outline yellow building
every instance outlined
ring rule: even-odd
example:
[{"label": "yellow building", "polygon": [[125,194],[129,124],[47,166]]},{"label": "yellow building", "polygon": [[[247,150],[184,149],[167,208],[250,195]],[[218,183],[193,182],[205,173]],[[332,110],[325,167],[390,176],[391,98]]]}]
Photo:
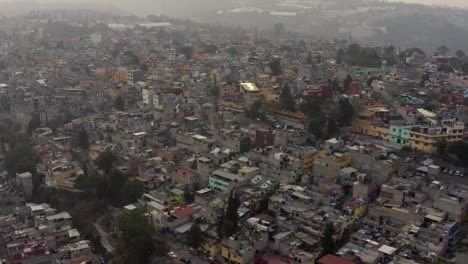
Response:
[{"label": "yellow building", "polygon": [[353,132],[374,137],[377,137],[381,139],[387,140],[389,136],[390,132],[390,128],[382,125],[377,125],[378,119],[376,116],[377,112],[372,109],[368,109],[363,111],[356,116],[353,121],[352,128],[351,128]]},{"label": "yellow building", "polygon": [[316,157],[317,153],[312,152],[310,153],[306,153],[304,156],[303,163],[304,161],[304,172],[307,172],[312,171],[315,157]]},{"label": "yellow building", "polygon": [[260,91],[258,87],[253,83],[240,83],[240,92],[244,98],[246,100],[247,104],[251,104],[260,99]]},{"label": "yellow building", "polygon": [[464,134],[464,123],[454,119],[442,120],[440,126],[433,126],[415,127],[411,129],[410,136],[410,147],[420,151],[427,152],[433,152],[437,151],[437,143],[442,140],[446,140],[448,142],[460,141],[463,140]]},{"label": "yellow building", "polygon": [[229,249],[227,246],[223,245],[221,247],[221,255],[226,262],[231,263],[245,264],[249,263],[244,257],[234,251]]},{"label": "yellow building", "polygon": [[221,253],[221,247],[219,243],[218,242],[210,241],[204,241],[206,242],[202,243],[200,247],[203,252],[210,256],[214,257]]},{"label": "yellow building", "polygon": [[237,111],[244,111],[242,110],[246,109],[246,105],[241,103],[237,103],[226,101],[221,101],[219,106],[230,109]]}]

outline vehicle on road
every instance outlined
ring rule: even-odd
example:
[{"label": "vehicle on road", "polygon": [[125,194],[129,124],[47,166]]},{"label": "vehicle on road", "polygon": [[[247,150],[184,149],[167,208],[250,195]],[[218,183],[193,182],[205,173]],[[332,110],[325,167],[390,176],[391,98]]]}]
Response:
[{"label": "vehicle on road", "polygon": [[456,171],[455,174],[455,176],[460,176],[461,172],[460,171]]},{"label": "vehicle on road", "polygon": [[171,251],[171,252],[168,253],[168,255],[172,258],[177,258],[177,254],[176,253]]},{"label": "vehicle on road", "polygon": [[191,264],[191,260],[187,258],[180,258],[180,261],[186,264]]}]

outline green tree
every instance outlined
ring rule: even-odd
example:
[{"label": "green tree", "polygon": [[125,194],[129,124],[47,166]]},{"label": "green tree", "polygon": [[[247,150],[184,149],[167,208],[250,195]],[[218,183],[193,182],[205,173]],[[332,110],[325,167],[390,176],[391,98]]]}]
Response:
[{"label": "green tree", "polygon": [[354,115],[354,109],[352,105],[349,101],[349,100],[344,98],[339,101],[339,107],[337,115],[337,121],[340,127],[348,126],[352,124],[352,120]]},{"label": "green tree", "polygon": [[448,144],[447,140],[443,139],[436,142],[438,143],[436,143],[437,153],[440,155],[445,155],[448,145]]},{"label": "green tree", "polygon": [[209,91],[210,95],[216,98],[219,98],[221,92],[220,88],[216,85],[215,85],[211,87],[210,86]]},{"label": "green tree", "polygon": [[337,53],[336,64],[338,64],[338,65],[343,63],[345,58],[345,51],[342,49],[338,49]]},{"label": "green tree", "polygon": [[240,200],[234,189],[230,192],[229,198],[228,196],[227,206],[225,211],[225,215],[223,221],[223,235],[227,237],[229,237],[236,233],[238,229],[238,219],[239,221],[238,209],[240,206]]},{"label": "green tree", "polygon": [[455,56],[460,59],[466,58],[465,57],[466,55],[464,51],[462,50],[458,50],[455,52]]},{"label": "green tree", "polygon": [[441,257],[437,257],[434,261],[434,262],[431,263],[436,264],[447,264],[447,260],[446,262],[445,258]]},{"label": "green tree", "polygon": [[186,241],[187,245],[195,249],[199,248],[202,243],[203,243],[204,239],[204,235],[200,227],[197,223],[194,223],[189,230],[186,235]]},{"label": "green tree", "polygon": [[136,264],[147,263],[155,248],[155,231],[152,223],[149,222],[144,215],[144,212],[139,210],[133,210],[123,215],[119,220],[119,228],[122,233],[122,237],[127,249],[127,259],[126,263]]},{"label": "green tree", "polygon": [[468,143],[467,143],[463,141],[457,141],[455,142],[450,142],[448,145],[447,149],[448,153],[455,155],[460,161],[460,162],[464,164],[468,164]]},{"label": "green tree", "polygon": [[421,87],[425,87],[426,83],[426,82],[430,82],[430,76],[428,72],[427,71],[424,75],[423,73],[420,84]]},{"label": "green tree", "polygon": [[333,223],[329,222],[330,223],[327,223],[323,232],[322,238],[321,241],[322,251],[322,255],[326,255],[329,254],[334,253],[336,247],[335,238],[334,240],[335,229]]},{"label": "green tree", "polygon": [[34,175],[36,172],[36,165],[38,161],[38,157],[32,148],[28,143],[18,143],[13,146],[5,155],[4,164],[10,176],[16,175],[16,173],[20,173],[29,172]]},{"label": "green tree", "polygon": [[263,108],[262,102],[258,100],[249,106],[249,108],[244,111],[246,116],[247,117],[253,120],[258,120],[256,119],[265,120],[266,118],[266,114]]},{"label": "green tree", "polygon": [[350,85],[353,81],[352,77],[348,74],[344,80],[343,83],[343,91],[345,94],[348,89]]},{"label": "green tree", "polygon": [[187,60],[193,59],[192,58],[194,53],[194,49],[193,47],[188,45],[186,45],[182,46],[179,50],[179,53],[183,54]]},{"label": "green tree", "polygon": [[436,53],[439,55],[445,55],[451,50],[445,45],[441,45],[443,46],[438,47]]},{"label": "green tree", "polygon": [[285,29],[285,27],[283,23],[277,23],[273,25],[273,30],[275,34],[280,35],[284,33]]},{"label": "green tree", "polygon": [[28,133],[29,134],[30,134],[36,129],[41,127],[41,123],[40,119],[39,114],[33,114],[31,120],[29,121],[27,129]]},{"label": "green tree", "polygon": [[125,104],[124,99],[122,95],[120,95],[116,97],[114,101],[114,105],[113,103],[114,108],[118,111],[124,112],[125,110]]},{"label": "green tree", "polygon": [[121,171],[117,169],[112,169],[108,176],[108,183],[109,187],[108,189],[109,197],[112,202],[117,205],[120,205],[120,197],[124,197],[128,194],[122,194],[122,191],[124,187],[128,181],[128,176]]},{"label": "green tree", "polygon": [[312,64],[313,60],[312,59],[312,55],[310,51],[308,54],[308,56],[306,62],[308,64]]},{"label": "green tree", "polygon": [[273,76],[277,76],[282,74],[281,58],[275,58],[269,62],[269,67],[271,70]]},{"label": "green tree", "polygon": [[89,148],[89,136],[86,130],[82,129],[78,132],[76,142],[77,140],[77,146],[78,146],[84,150],[88,150]]},{"label": "green tree", "polygon": [[226,49],[226,52],[232,57],[236,57],[240,55],[240,54],[239,50],[235,47],[234,46],[230,46],[230,47]]},{"label": "green tree", "polygon": [[293,96],[290,91],[290,88],[288,83],[285,83],[285,85],[283,85],[283,87],[279,97],[279,104],[281,108],[282,109],[293,112],[296,110],[296,104]]},{"label": "green tree", "polygon": [[144,188],[143,184],[137,181],[132,179],[132,180],[127,181],[122,191],[122,200],[121,205],[125,205],[136,202],[138,198],[142,197],[141,196],[144,192]]},{"label": "green tree", "polygon": [[115,154],[111,151],[108,150],[101,153],[100,154],[95,161],[95,163],[98,167],[98,168],[103,170],[105,174],[109,173],[117,161],[117,156],[116,158]]},{"label": "green tree", "polygon": [[209,44],[205,46],[204,51],[206,53],[208,53],[213,54],[217,52],[218,48],[216,45],[213,44]]},{"label": "green tree", "polygon": [[322,123],[323,125],[323,120],[321,116],[312,116],[314,117],[309,117],[307,127],[308,125],[308,131],[315,136],[316,139],[321,139],[323,136],[324,135],[323,130]]}]

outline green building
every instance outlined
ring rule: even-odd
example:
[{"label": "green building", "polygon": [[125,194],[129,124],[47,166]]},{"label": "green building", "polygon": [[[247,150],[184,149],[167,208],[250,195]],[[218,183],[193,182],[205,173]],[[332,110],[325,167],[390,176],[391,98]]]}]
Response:
[{"label": "green building", "polygon": [[209,179],[209,188],[216,191],[224,192],[231,189],[231,188],[236,186],[240,183],[242,183],[246,181],[247,180],[243,177],[233,173],[219,169],[212,172],[212,174]]},{"label": "green building", "polygon": [[362,68],[355,71],[354,71],[353,75],[357,77],[364,76],[382,75],[386,75],[392,72],[392,68],[385,63],[384,61],[381,67],[382,68]]},{"label": "green building", "polygon": [[402,145],[410,145],[411,128],[416,127],[414,126],[397,126],[393,125],[391,126],[390,127],[389,138],[389,142],[392,143]]}]

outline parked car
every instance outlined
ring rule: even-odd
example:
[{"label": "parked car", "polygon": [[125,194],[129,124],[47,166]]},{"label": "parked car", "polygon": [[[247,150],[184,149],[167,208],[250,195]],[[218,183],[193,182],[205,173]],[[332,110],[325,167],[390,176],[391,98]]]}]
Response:
[{"label": "parked car", "polygon": [[177,258],[177,254],[176,253],[171,251],[171,252],[168,253],[168,255],[172,258]]},{"label": "parked car", "polygon": [[449,174],[453,175],[455,172],[452,168],[449,172]]},{"label": "parked car", "polygon": [[191,264],[191,260],[187,258],[180,258],[180,261],[186,264]]},{"label": "parked car", "polygon": [[449,168],[444,168],[443,173],[448,173],[449,172]]},{"label": "parked car", "polygon": [[456,171],[455,174],[455,176],[460,176],[461,172],[460,171]]},{"label": "parked car", "polygon": [[461,172],[460,177],[464,177],[464,173],[462,173]]}]

